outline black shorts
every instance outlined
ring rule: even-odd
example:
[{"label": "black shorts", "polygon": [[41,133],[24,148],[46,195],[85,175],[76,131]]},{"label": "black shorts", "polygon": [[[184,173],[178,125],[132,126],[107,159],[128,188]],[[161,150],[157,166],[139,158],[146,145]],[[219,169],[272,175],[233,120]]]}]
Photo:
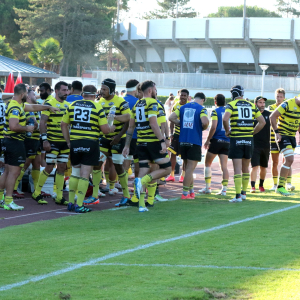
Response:
[{"label": "black shorts", "polygon": [[220,155],[223,154],[228,156],[230,143],[226,141],[219,139],[211,139],[210,141],[210,145],[208,151],[209,152],[216,155]]},{"label": "black shorts", "polygon": [[110,144],[112,140],[107,139],[103,137],[100,140],[100,151],[102,152],[114,154],[122,154],[123,149],[125,145],[125,139],[127,138],[121,138],[118,144],[114,145],[110,145]]},{"label": "black shorts", "polygon": [[176,155],[180,155],[180,148],[179,137],[180,136],[174,135],[172,139],[171,144],[168,148],[168,149],[171,153]]},{"label": "black shorts", "polygon": [[156,142],[140,143],[139,143],[137,147],[137,152],[139,160],[140,161],[145,161],[143,160],[151,161],[155,162],[155,160],[164,158],[168,156],[168,154],[167,152],[162,154],[159,152],[162,150],[160,141]]},{"label": "black shorts", "polygon": [[132,155],[134,159],[138,158],[137,151],[136,152],[137,146],[137,139],[132,139],[130,144],[129,155]]},{"label": "black shorts", "polygon": [[2,149],[4,152],[4,156],[5,164],[7,164],[13,166],[18,166],[23,167],[24,164],[26,160],[26,153],[24,141],[8,138],[4,138],[3,141]]},{"label": "black shorts", "polygon": [[24,142],[25,146],[26,152],[26,157],[34,159],[37,154],[38,149],[39,151],[40,145],[40,140],[33,139],[27,138],[26,137]]},{"label": "black shorts", "polygon": [[100,152],[98,140],[81,139],[79,140],[75,140],[71,141],[70,146],[71,146],[70,151],[70,157],[72,166],[83,165],[94,166],[98,166],[99,164],[99,160]]},{"label": "black shorts", "polygon": [[269,157],[270,153],[270,149],[268,148],[254,148],[253,153],[251,160],[251,163],[252,167],[261,166],[259,167],[267,168],[268,166]]},{"label": "black shorts", "polygon": [[0,141],[0,155],[4,154],[2,149],[3,143],[3,138],[1,138]]},{"label": "black shorts", "polygon": [[68,158],[70,151],[66,141],[49,141],[51,148],[52,149],[48,152],[46,152],[46,162],[48,165],[52,165],[58,163],[66,163],[68,162]]},{"label": "black shorts", "polygon": [[280,153],[283,149],[289,148],[287,149],[295,149],[297,145],[296,142],[296,138],[291,136],[282,136],[281,139],[281,141],[277,143]]},{"label": "black shorts", "polygon": [[191,160],[200,162],[202,158],[201,147],[201,146],[193,144],[187,143],[180,143],[181,158],[184,160]]},{"label": "black shorts", "polygon": [[232,159],[240,159],[244,158],[247,159],[251,159],[252,157],[254,146],[254,142],[252,137],[243,137],[239,138],[230,138],[229,158]]},{"label": "black shorts", "polygon": [[272,142],[270,146],[270,149],[271,153],[279,153],[280,151],[278,146],[276,142]]}]

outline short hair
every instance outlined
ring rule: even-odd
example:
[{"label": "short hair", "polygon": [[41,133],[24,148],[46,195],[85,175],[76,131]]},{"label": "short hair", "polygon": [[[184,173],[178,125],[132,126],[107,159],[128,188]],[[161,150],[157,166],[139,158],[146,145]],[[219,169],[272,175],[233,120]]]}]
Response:
[{"label": "short hair", "polygon": [[186,89],[182,89],[181,88],[180,93],[186,93],[189,97],[189,91]]},{"label": "short hair", "polygon": [[147,80],[143,82],[142,83],[140,87],[143,93],[144,92],[148,89],[148,88],[156,86],[155,85],[155,84],[154,82],[150,80]]},{"label": "short hair", "polygon": [[170,100],[174,100],[174,96],[170,96],[169,98]]},{"label": "short hair", "polygon": [[65,81],[60,81],[57,83],[56,84],[54,88],[55,92],[56,90],[60,90],[61,86],[63,86],[63,85],[68,87],[68,83],[64,82]]},{"label": "short hair", "polygon": [[49,83],[45,82],[44,82],[39,85],[40,90],[43,86],[47,92],[48,89],[49,90],[51,91],[51,87]]},{"label": "short hair", "polygon": [[26,93],[27,89],[26,90],[26,85],[22,83],[18,84],[14,87],[14,94],[19,95],[23,93]]},{"label": "short hair", "polygon": [[200,92],[199,92],[195,94],[194,98],[199,98],[204,100],[204,103],[206,101],[206,97],[204,93]]},{"label": "short hair", "polygon": [[83,93],[88,93],[86,94],[91,93],[96,94],[97,92],[97,90],[95,86],[93,85],[85,85],[83,88]]},{"label": "short hair", "polygon": [[279,88],[277,89],[276,89],[275,93],[282,93],[285,97],[285,90],[283,88]]},{"label": "short hair", "polygon": [[78,81],[73,81],[71,85],[71,88],[72,86],[73,90],[82,91],[83,87],[83,86],[82,82]]},{"label": "short hair", "polygon": [[131,79],[127,81],[126,84],[126,88],[131,88],[136,87],[139,83],[140,82],[135,79]]},{"label": "short hair", "polygon": [[225,96],[222,94],[217,94],[214,98],[214,99],[217,104],[217,106],[225,106]]}]

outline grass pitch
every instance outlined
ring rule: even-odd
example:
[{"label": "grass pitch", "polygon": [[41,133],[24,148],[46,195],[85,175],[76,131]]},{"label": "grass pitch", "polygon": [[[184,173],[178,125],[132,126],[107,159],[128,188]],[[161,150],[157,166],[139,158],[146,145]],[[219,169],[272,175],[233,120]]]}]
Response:
[{"label": "grass pitch", "polygon": [[[245,202],[232,204],[227,201],[234,196],[234,190],[229,190],[228,196],[202,195],[193,200],[165,202],[156,204],[148,213],[138,213],[137,208],[104,211],[11,227],[0,230],[1,262],[0,269],[0,299],[131,299],[300,299],[300,241],[299,236],[300,226],[299,219],[300,207],[255,219],[253,217],[294,206],[300,203],[300,195],[297,191],[295,196],[287,198],[268,192],[264,194],[248,194]],[[2,287],[56,271],[46,278],[1,291]],[[299,181],[300,176],[293,176],[293,182]],[[165,240],[182,236],[176,240],[168,241]],[[251,218],[241,223],[231,223]],[[201,230],[197,235],[187,236]],[[73,271],[61,273],[68,268]],[[88,265],[78,265],[89,261]],[[154,245],[150,243],[164,241]],[[135,251],[123,251],[135,248]],[[300,190],[300,183],[295,189]],[[136,248],[147,244],[141,249]],[[111,253],[114,257],[108,258]]]}]

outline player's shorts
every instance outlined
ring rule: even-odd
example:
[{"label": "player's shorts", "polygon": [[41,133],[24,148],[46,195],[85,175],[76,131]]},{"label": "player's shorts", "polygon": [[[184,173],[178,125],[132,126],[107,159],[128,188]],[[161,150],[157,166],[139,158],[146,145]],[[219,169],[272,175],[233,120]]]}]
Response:
[{"label": "player's shorts", "polygon": [[179,136],[175,135],[174,135],[172,139],[171,144],[168,148],[168,149],[172,154],[176,155],[180,155],[180,147]]},{"label": "player's shorts", "polygon": [[271,142],[270,149],[272,154],[273,153],[279,153],[280,151],[278,146],[276,142]]},{"label": "player's shorts", "polygon": [[134,159],[138,159],[137,150],[137,139],[132,139],[130,144],[129,155],[132,155]]},{"label": "player's shorts", "polygon": [[82,139],[78,140],[72,140],[70,144],[70,157],[72,166],[83,165],[94,166],[98,166],[99,164],[99,159],[100,153],[99,144],[98,140],[85,139]]},{"label": "player's shorts", "polygon": [[280,151],[280,152],[285,149],[287,148],[290,149],[295,149],[297,145],[296,142],[296,138],[293,136],[282,136],[281,139],[281,141],[277,143],[278,147]]},{"label": "player's shorts", "polygon": [[4,152],[4,158],[5,164],[7,164],[13,166],[18,166],[23,167],[26,160],[26,153],[24,141],[22,141],[10,138],[4,138],[3,141],[2,149]]},{"label": "player's shorts", "polygon": [[33,139],[27,138],[26,137],[24,142],[25,146],[26,152],[26,157],[32,159],[34,159],[37,154],[38,151],[40,147],[40,140]]},{"label": "player's shorts", "polygon": [[103,137],[101,137],[100,142],[100,151],[102,152],[114,154],[122,154],[123,149],[125,145],[125,139],[127,138],[121,138],[118,144],[114,145],[110,145],[110,144],[112,140],[107,139]]},{"label": "player's shorts", "polygon": [[253,153],[251,160],[251,163],[252,167],[261,166],[259,167],[267,168],[268,166],[269,157],[270,153],[270,149],[268,148],[254,148]]},{"label": "player's shorts", "polygon": [[180,143],[180,148],[181,158],[184,160],[191,160],[200,162],[202,158],[201,147],[201,146],[189,143]]},{"label": "player's shorts", "polygon": [[66,141],[49,141],[51,148],[50,152],[47,152],[46,155],[46,164],[51,165],[58,163],[67,163],[70,151]]},{"label": "player's shorts", "polygon": [[226,141],[219,139],[211,139],[210,141],[210,145],[208,151],[209,152],[216,155],[227,155],[228,157],[230,143]]},{"label": "player's shorts", "polygon": [[253,152],[254,146],[254,142],[252,137],[243,137],[239,138],[230,138],[230,144],[229,153],[228,157],[231,159],[241,159],[243,158],[247,159],[251,159]]},{"label": "player's shorts", "polygon": [[162,150],[160,141],[157,142],[139,143],[137,147],[137,152],[139,160],[139,161],[143,161],[145,160],[155,162],[156,160],[164,158],[168,156],[168,152],[162,153],[159,152]]}]

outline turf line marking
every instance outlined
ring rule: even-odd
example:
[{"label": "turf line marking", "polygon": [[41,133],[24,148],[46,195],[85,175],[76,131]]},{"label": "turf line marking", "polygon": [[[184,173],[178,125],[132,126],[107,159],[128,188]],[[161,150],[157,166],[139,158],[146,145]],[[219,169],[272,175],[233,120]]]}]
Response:
[{"label": "turf line marking", "polygon": [[76,215],[80,215],[78,213],[64,212],[57,212],[55,213],[64,214],[68,214],[73,215],[71,214]]},{"label": "turf line marking", "polygon": [[66,268],[42,275],[33,277],[27,280],[11,284],[0,286],[0,291],[4,291],[8,290],[25,285],[32,282],[36,282],[52,277],[61,275],[81,268],[87,266],[95,265],[103,261],[130,253],[149,248],[155,246],[191,237],[229,227],[258,219],[280,213],[288,211],[292,209],[299,208],[300,204],[295,205],[291,206],[285,208],[273,211],[268,213],[262,214],[237,221],[232,222],[225,224],[193,232],[164,240],[160,240],[146,244],[137,246],[137,247],[108,254],[98,258],[89,260],[85,262],[77,264],[74,264]]},{"label": "turf line marking", "polygon": [[16,216],[12,217],[7,217],[9,218],[4,217],[4,220],[17,218],[22,217],[24,217],[34,215],[46,213],[59,211],[60,210],[64,210],[67,208],[63,208],[63,209],[52,210],[48,211],[38,212],[39,213],[34,213],[23,215]]},{"label": "turf line marking", "polygon": [[141,267],[168,267],[189,268],[197,268],[218,269],[235,269],[248,270],[269,271],[291,271],[300,272],[300,269],[286,268],[275,268],[259,267],[231,266],[225,266],[205,265],[182,265],[162,264],[136,264],[116,263],[100,263],[96,265],[109,266],[117,266],[136,267],[134,266]]}]

